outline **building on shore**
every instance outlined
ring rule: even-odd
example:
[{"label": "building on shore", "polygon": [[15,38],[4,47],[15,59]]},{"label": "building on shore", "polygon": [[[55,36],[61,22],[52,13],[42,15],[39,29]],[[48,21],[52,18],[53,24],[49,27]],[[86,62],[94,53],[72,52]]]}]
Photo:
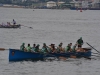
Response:
[{"label": "building on shore", "polygon": [[53,1],[49,1],[48,3],[47,1],[47,8],[53,8],[57,6],[56,4],[57,3]]},{"label": "building on shore", "polygon": [[24,2],[28,1],[26,2],[30,1],[33,2],[31,1],[36,2],[40,1],[38,0],[12,0],[12,3],[17,3]]},{"label": "building on shore", "polygon": [[57,8],[58,7],[59,9],[60,5],[61,5],[65,3],[66,2],[61,2],[63,1],[59,2],[50,1],[48,2],[47,3],[47,8]]},{"label": "building on shore", "polygon": [[72,7],[78,8],[82,7],[80,8],[100,8],[100,0],[74,0],[70,2],[72,5]]},{"label": "building on shore", "polygon": [[12,0],[12,3],[19,3],[23,1],[24,0]]}]

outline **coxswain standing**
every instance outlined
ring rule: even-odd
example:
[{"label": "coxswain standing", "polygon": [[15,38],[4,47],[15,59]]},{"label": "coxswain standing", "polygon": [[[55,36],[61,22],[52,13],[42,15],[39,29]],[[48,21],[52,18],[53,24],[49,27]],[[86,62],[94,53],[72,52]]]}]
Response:
[{"label": "coxswain standing", "polygon": [[16,23],[16,22],[13,18],[13,25],[17,24]]},{"label": "coxswain standing", "polygon": [[80,36],[80,40],[79,38],[76,43],[77,43],[79,49],[80,48],[81,48],[83,44],[82,36],[81,38]]},{"label": "coxswain standing", "polygon": [[86,51],[82,48],[83,42],[82,37],[79,38],[81,39],[78,39],[76,43],[78,44],[77,52],[82,52]]}]

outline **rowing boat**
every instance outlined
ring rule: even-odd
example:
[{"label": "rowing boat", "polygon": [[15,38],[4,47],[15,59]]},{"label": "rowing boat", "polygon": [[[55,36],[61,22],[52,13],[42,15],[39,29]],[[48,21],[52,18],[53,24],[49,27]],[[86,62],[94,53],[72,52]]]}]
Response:
[{"label": "rowing boat", "polygon": [[28,52],[23,51],[16,49],[9,49],[9,61],[17,61],[28,60],[32,59],[30,60],[43,60],[44,58],[53,57],[60,58],[58,57],[63,57],[70,58],[70,56],[76,56],[77,58],[86,57],[91,57],[91,49],[86,49],[85,47],[86,51],[84,52],[74,52],[60,53],[44,53],[46,54],[42,53]]},{"label": "rowing boat", "polygon": [[20,28],[22,26],[19,24],[17,25],[12,25],[8,26],[6,25],[7,26],[0,25],[0,28]]}]

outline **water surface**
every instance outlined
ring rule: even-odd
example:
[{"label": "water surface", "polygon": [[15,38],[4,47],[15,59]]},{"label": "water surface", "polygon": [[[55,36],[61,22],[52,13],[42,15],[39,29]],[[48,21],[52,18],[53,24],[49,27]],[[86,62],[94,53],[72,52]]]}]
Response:
[{"label": "water surface", "polygon": [[[28,9],[10,8],[0,8],[0,23],[4,22],[4,23],[8,22],[12,22],[13,19],[15,19],[18,25],[19,24],[25,25],[20,28],[22,29],[3,29],[5,28],[0,29],[0,48],[3,48],[7,49],[12,48],[19,49],[20,45],[24,42],[26,45],[26,47],[28,43],[30,43],[32,47],[32,44],[37,43],[35,44],[40,44],[40,48],[41,48],[43,43],[45,43],[48,45],[52,44],[50,43],[55,43],[57,47],[60,42],[63,42],[63,47],[67,46],[68,43],[72,42],[74,46],[78,38],[82,37],[84,41],[84,43],[83,47],[90,47],[85,43],[87,42],[90,44],[99,51],[100,43],[100,34],[99,36],[100,30],[100,13],[99,11],[87,10],[82,12],[74,10],[64,10],[40,9],[35,9],[35,11],[32,10],[34,9]],[[28,61],[14,62],[10,62],[8,61],[9,51],[7,50],[3,51],[0,51],[0,75],[63,75],[67,74],[72,75],[99,75],[100,73],[100,66],[99,61],[100,63],[100,57],[91,57],[93,58],[92,60],[88,60],[84,58],[80,59],[69,59],[66,61],[59,61],[55,60],[51,62],[52,61],[40,61],[36,62]],[[92,50],[92,52],[97,52],[94,50]],[[34,29],[32,29],[28,27],[32,27]]]}]

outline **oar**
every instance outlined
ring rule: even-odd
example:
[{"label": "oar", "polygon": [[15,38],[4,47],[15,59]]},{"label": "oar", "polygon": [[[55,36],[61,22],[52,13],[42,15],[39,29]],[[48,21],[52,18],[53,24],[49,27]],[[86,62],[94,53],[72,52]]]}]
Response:
[{"label": "oar", "polygon": [[93,53],[92,51],[92,54],[96,54],[100,55],[99,53]]},{"label": "oar", "polygon": [[0,47],[0,51],[8,50],[9,49],[1,48]]},{"label": "oar", "polygon": [[34,28],[26,26],[24,25],[20,25],[26,27],[33,29]]},{"label": "oar", "polygon": [[59,60],[67,60],[67,58],[62,56],[61,57],[60,55]]},{"label": "oar", "polygon": [[100,57],[100,56],[95,55],[91,55],[91,56]]},{"label": "oar", "polygon": [[97,50],[92,46],[88,43],[86,42],[89,46],[99,53],[100,53],[98,50]]}]

